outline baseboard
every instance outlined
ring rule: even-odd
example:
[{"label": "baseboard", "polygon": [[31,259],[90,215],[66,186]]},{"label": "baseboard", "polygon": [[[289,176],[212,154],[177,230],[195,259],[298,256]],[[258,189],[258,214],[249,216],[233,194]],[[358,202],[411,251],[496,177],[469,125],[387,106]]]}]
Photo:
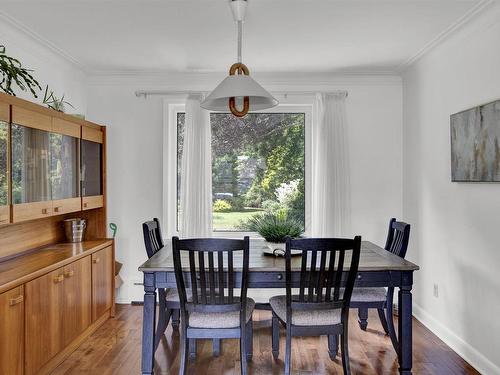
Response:
[{"label": "baseboard", "polygon": [[487,375],[500,375],[500,368],[482,354],[445,326],[430,315],[430,314],[414,303],[413,306],[413,313],[414,317],[430,330],[473,367],[482,374]]}]

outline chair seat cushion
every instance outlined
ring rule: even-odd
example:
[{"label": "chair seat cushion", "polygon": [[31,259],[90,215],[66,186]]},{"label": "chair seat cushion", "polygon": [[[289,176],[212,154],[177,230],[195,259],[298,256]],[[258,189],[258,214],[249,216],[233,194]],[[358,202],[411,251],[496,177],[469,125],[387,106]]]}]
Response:
[{"label": "chair seat cushion", "polygon": [[[332,310],[294,310],[292,313],[292,324],[299,326],[311,326],[332,325],[341,324],[341,309],[334,309]],[[269,302],[273,311],[282,321],[286,322],[286,295],[279,295],[271,298]]]},{"label": "chair seat cushion", "polygon": [[[166,291],[166,300],[168,301],[175,302],[179,302],[179,296],[178,292],[176,288],[167,288]],[[191,291],[190,289],[186,289],[187,299],[191,298]]]},{"label": "chair seat cushion", "polygon": [[385,288],[381,287],[354,287],[351,298],[351,302],[385,302],[386,298],[386,292]]},{"label": "chair seat cushion", "polygon": [[[191,312],[189,316],[189,327],[196,328],[235,328],[240,326],[240,311],[233,311],[231,312],[203,313],[199,312]],[[255,306],[255,302],[252,298],[247,298],[246,313],[246,323],[250,320]]]}]

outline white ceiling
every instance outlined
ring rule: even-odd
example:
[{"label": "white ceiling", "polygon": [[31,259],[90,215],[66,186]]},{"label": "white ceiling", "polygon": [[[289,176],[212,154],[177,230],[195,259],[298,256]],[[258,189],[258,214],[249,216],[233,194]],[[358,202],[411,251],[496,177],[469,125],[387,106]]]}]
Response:
[{"label": "white ceiling", "polygon": [[[253,72],[385,72],[396,71],[468,15],[480,4],[481,0],[356,0],[337,1],[316,0],[250,0],[244,30],[243,60]],[[49,42],[89,71],[133,71],[218,72],[226,70],[235,60],[236,48],[236,27],[226,0],[114,0],[0,0],[0,11],[7,19],[34,33],[40,38]]]}]

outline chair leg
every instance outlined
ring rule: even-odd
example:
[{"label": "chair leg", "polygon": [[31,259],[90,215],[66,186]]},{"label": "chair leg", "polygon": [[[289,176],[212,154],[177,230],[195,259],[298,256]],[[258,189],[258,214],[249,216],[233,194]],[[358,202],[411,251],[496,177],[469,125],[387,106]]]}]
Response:
[{"label": "chair leg", "polygon": [[336,335],[328,335],[328,342],[329,356],[332,361],[335,360],[336,357],[338,353],[338,336]]},{"label": "chair leg", "polygon": [[196,357],[197,348],[197,344],[196,339],[192,338],[190,339],[189,340],[189,358],[191,359],[195,359]]},{"label": "chair leg", "polygon": [[247,349],[246,327],[245,322],[241,322],[240,325],[240,355],[241,373],[242,375],[246,375],[247,373],[247,355],[246,357]]},{"label": "chair leg", "polygon": [[386,307],[386,319],[387,321],[388,333],[391,339],[392,344],[397,354],[399,352],[399,348],[398,341],[395,330],[393,316],[393,293],[394,289],[393,288],[389,288],[387,296]]},{"label": "chair leg", "polygon": [[182,331],[180,337],[181,360],[181,362],[179,371],[179,375],[185,375],[189,359],[189,341],[187,338],[187,326],[186,328],[184,321],[182,324]]},{"label": "chair leg", "polygon": [[279,355],[279,331],[280,327],[279,326],[279,322],[278,318],[274,312],[273,310],[272,317],[272,352],[274,359],[278,359]]},{"label": "chair leg", "polygon": [[215,339],[212,339],[212,343],[213,355],[214,357],[218,357],[220,355],[221,351],[221,339],[217,338],[213,338]]},{"label": "chair leg", "polygon": [[364,331],[366,331],[368,323],[368,309],[366,308],[359,308],[358,311],[358,321],[360,328]]},{"label": "chair leg", "polygon": [[384,331],[387,335],[389,333],[388,328],[387,319],[386,321],[385,313],[384,309],[377,309],[380,321],[382,325]]},{"label": "chair leg", "polygon": [[173,309],[172,312],[172,326],[174,329],[178,329],[180,324],[180,310],[178,309]]},{"label": "chair leg", "polygon": [[291,373],[291,342],[292,338],[291,333],[291,324],[287,322],[286,329],[286,342],[285,363],[285,375],[290,375]]},{"label": "chair leg", "polygon": [[340,337],[341,342],[341,346],[342,362],[344,375],[350,375],[350,366],[348,350],[348,336],[347,327],[345,327],[343,333]]},{"label": "chair leg", "polygon": [[247,351],[246,354],[247,360],[251,360],[253,356],[253,320],[251,317],[250,319],[246,326],[246,332],[247,348],[246,346]]}]

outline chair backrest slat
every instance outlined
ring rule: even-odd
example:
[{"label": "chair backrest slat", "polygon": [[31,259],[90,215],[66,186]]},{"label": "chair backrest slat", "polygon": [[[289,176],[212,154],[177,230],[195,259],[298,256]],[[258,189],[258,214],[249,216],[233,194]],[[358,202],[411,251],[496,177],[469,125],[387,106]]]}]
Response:
[{"label": "chair backrest slat", "polygon": [[403,222],[398,221],[394,218],[390,219],[388,234],[385,247],[386,250],[402,258],[404,258],[406,254],[408,246],[410,233],[410,224]]},{"label": "chair backrest slat", "polygon": [[143,234],[146,251],[149,259],[159,250],[164,247],[159,221],[156,217],[153,220],[142,223],[143,230]]},{"label": "chair backrest slat", "polygon": [[[337,239],[333,238],[317,239],[310,238],[293,240],[288,238],[286,245],[286,272],[287,314],[292,314],[293,310],[322,309],[336,309],[341,308],[343,314],[347,314],[358,268],[360,255],[361,237],[357,236],[353,239]],[[299,286],[299,296],[292,296],[291,267],[291,250],[302,250],[302,259]],[[304,294],[307,287],[307,296]],[[350,253],[350,257],[345,255]]]},{"label": "chair backrest slat", "polygon": [[[183,317],[188,319],[187,311],[212,312],[246,311],[246,300],[247,278],[249,263],[249,240],[247,236],[243,240],[221,239],[189,239],[183,240],[173,237],[172,243],[175,273]],[[187,299],[184,276],[187,272],[183,267],[183,262],[187,260],[182,257],[181,253],[189,253],[189,275],[192,299]],[[239,283],[236,280],[233,262],[233,252],[243,252],[242,270]],[[237,285],[241,290],[240,298],[234,297],[234,290]],[[224,264],[224,256],[227,252],[227,265]],[[214,253],[218,253],[216,262]]]}]

